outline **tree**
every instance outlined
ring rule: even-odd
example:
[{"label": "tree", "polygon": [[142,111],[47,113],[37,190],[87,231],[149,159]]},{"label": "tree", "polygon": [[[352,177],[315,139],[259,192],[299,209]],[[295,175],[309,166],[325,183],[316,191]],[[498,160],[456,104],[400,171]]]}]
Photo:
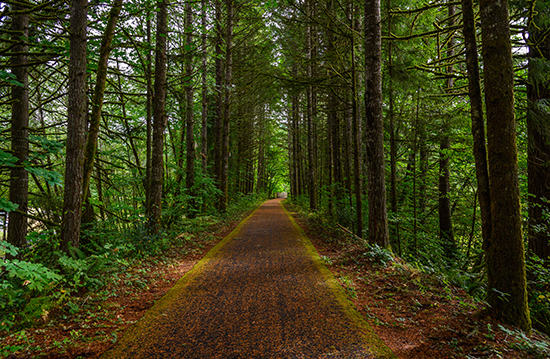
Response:
[{"label": "tree", "polygon": [[365,70],[366,76],[365,85],[366,130],[367,146],[367,170],[368,176],[367,189],[369,208],[369,240],[383,247],[389,247],[389,239],[386,200],[385,171],[384,146],[383,142],[384,134],[382,111],[381,51],[381,31],[380,0],[365,0],[365,48],[369,50],[365,56]]},{"label": "tree", "polygon": [[185,9],[186,13],[186,19],[185,23],[186,31],[186,47],[188,54],[186,61],[186,84],[185,88],[186,96],[186,155],[186,186],[189,197],[187,213],[190,218],[194,218],[197,212],[195,195],[193,192],[195,184],[195,169],[194,165],[195,159],[194,122],[193,93],[194,95],[192,78],[193,74],[193,57],[191,49],[193,39],[192,24],[193,18],[191,2],[187,0]]},{"label": "tree", "polygon": [[528,157],[527,164],[528,168],[529,234],[529,251],[543,259],[550,259],[550,233],[548,229],[548,217],[550,213],[550,185],[548,181],[550,177],[550,116],[545,105],[550,97],[550,82],[547,77],[548,73],[547,66],[550,59],[550,39],[545,34],[550,27],[548,22],[549,20],[545,8],[548,4],[544,1],[535,3],[532,16],[529,20],[528,30],[529,34],[529,63],[527,89],[528,110],[527,117],[528,145]]},{"label": "tree", "polygon": [[167,34],[168,30],[167,21],[167,2],[164,0],[158,1],[157,20],[156,49],[155,58],[153,114],[153,119],[151,181],[151,188],[150,201],[148,211],[148,215],[150,222],[150,229],[152,233],[157,233],[160,229],[163,185],[164,179],[164,160],[163,156],[164,146],[164,131],[167,119],[166,114],[166,82]]},{"label": "tree", "polygon": [[112,8],[110,12],[107,25],[103,35],[100,51],[100,56],[98,64],[95,89],[91,105],[92,106],[88,131],[88,136],[86,144],[84,162],[83,187],[83,200],[85,200],[88,193],[91,176],[93,171],[96,153],[100,122],[107,77],[109,55],[112,48],[112,43],[116,26],[122,5],[122,0],[114,0]]},{"label": "tree", "polygon": [[491,217],[492,229],[491,236],[485,247],[488,282],[487,300],[493,313],[506,322],[515,325],[528,332],[532,330],[527,299],[524,250],[521,223],[516,136],[516,124],[514,116],[514,76],[511,52],[508,10],[508,1],[482,0],[480,5],[485,84],[485,98],[487,113],[488,157],[489,182],[491,197]]},{"label": "tree", "polygon": [[10,174],[9,200],[18,206],[17,210],[9,212],[8,242],[18,247],[22,247],[26,244],[28,197],[28,173],[25,168],[29,150],[28,136],[29,116],[29,97],[28,64],[27,52],[28,50],[29,16],[24,2],[13,6],[14,14],[12,21],[12,39],[15,44],[12,50],[14,54],[11,59],[12,73],[20,84],[13,84],[11,89],[12,95],[11,140],[11,147],[12,153],[17,159],[15,166],[11,169]]},{"label": "tree", "polygon": [[64,252],[69,253],[71,249],[79,247],[82,208],[84,151],[87,114],[87,100],[86,96],[87,86],[86,78],[87,72],[87,11],[88,5],[87,0],[73,0],[71,7],[70,30],[70,44],[68,106],[68,116],[64,196],[63,216],[61,232],[61,247]]}]

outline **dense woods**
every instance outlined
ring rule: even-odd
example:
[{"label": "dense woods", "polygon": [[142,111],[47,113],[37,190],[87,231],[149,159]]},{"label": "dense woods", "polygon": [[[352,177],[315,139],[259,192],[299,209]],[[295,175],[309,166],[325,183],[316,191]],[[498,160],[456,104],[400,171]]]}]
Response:
[{"label": "dense woods", "polygon": [[232,210],[241,201],[288,191],[291,200],[332,226],[341,227],[468,291],[474,297],[486,299],[493,315],[530,333],[532,326],[550,333],[549,265],[549,159],[550,20],[547,1],[456,1],[348,0],[250,1],[246,0],[154,1],[1,1],[0,6],[0,208],[7,213],[3,228],[0,274],[0,330],[10,333],[55,307],[63,308],[69,294],[102,287],[97,273],[162,249],[175,236]]}]

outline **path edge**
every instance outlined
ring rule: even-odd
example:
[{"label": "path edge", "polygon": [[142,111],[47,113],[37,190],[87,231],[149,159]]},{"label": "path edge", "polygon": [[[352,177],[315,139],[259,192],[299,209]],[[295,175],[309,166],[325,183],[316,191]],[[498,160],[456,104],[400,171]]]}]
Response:
[{"label": "path edge", "polygon": [[242,228],[266,201],[264,201],[236,226],[237,227],[219,242],[197,263],[186,273],[180,278],[176,284],[145,313],[137,322],[132,325],[124,332],[123,336],[100,357],[102,359],[115,358],[119,358],[122,351],[132,343],[133,339],[146,328],[170,306],[179,293],[185,289],[197,276],[201,272],[203,267],[225,247],[227,243],[239,235]]},{"label": "path edge", "polygon": [[281,201],[280,204],[284,211],[287,215],[293,225],[297,230],[301,241],[306,248],[309,256],[311,257],[315,265],[327,283],[329,288],[344,311],[352,321],[360,330],[366,342],[371,345],[372,354],[379,359],[396,359],[398,358],[379,337],[369,324],[359,312],[333,274],[322,261],[318,252],[302,228],[297,223]]}]

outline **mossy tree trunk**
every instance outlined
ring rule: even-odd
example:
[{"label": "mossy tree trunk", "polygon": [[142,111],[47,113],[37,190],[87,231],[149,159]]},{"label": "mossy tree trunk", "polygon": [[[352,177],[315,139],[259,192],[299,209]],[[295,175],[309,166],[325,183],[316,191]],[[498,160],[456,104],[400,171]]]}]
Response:
[{"label": "mossy tree trunk", "polygon": [[516,137],[516,124],[514,116],[514,76],[511,50],[508,11],[508,1],[480,0],[485,86],[485,95],[487,115],[489,185],[491,194],[491,213],[492,231],[490,240],[485,243],[486,263],[488,279],[488,289],[487,300],[495,316],[530,333],[531,325],[527,298],[524,251],[521,222]]},{"label": "mossy tree trunk", "polygon": [[384,130],[382,114],[381,44],[381,25],[380,0],[365,0],[365,48],[369,50],[365,55],[365,81],[366,89],[365,93],[367,153],[367,189],[369,212],[368,228],[370,241],[384,247],[389,247],[389,238],[387,214],[385,178],[384,135]]},{"label": "mossy tree trunk", "polygon": [[26,214],[28,207],[28,172],[24,167],[27,160],[29,151],[28,134],[29,119],[28,62],[27,54],[28,49],[29,16],[25,11],[25,7],[23,2],[19,5],[14,5],[13,10],[21,13],[13,16],[11,28],[14,45],[12,50],[14,54],[11,59],[12,73],[20,84],[12,86],[11,92],[12,98],[11,139],[11,147],[12,153],[17,159],[16,166],[10,170],[9,200],[13,203],[18,205],[18,211],[9,212],[9,223],[7,236],[8,242],[18,247],[22,247],[26,244],[27,224]]},{"label": "mossy tree trunk", "polygon": [[162,197],[162,191],[164,179],[164,160],[163,156],[164,144],[164,132],[166,124],[166,114],[165,110],[166,102],[166,62],[167,58],[166,54],[167,48],[167,2],[163,0],[158,2],[157,19],[156,54],[155,59],[153,115],[152,153],[151,194],[148,211],[148,215],[150,222],[150,229],[152,233],[157,233],[160,228]]},{"label": "mossy tree trunk", "polygon": [[546,105],[550,97],[550,81],[548,81],[548,72],[547,68],[550,57],[550,39],[545,33],[548,29],[548,15],[542,8],[548,5],[548,1],[535,3],[534,15],[529,21],[529,78],[527,87],[528,107],[527,119],[528,139],[528,171],[529,215],[529,251],[543,259],[550,259],[550,229],[548,223],[548,216],[550,212],[550,118]]},{"label": "mossy tree trunk", "polygon": [[85,138],[87,114],[87,100],[86,96],[87,88],[86,76],[87,62],[87,12],[88,4],[87,0],[73,0],[71,4],[70,35],[70,49],[68,95],[68,117],[66,151],[64,195],[63,215],[61,233],[61,249],[68,254],[71,248],[78,248],[80,239],[82,206],[84,155]]}]

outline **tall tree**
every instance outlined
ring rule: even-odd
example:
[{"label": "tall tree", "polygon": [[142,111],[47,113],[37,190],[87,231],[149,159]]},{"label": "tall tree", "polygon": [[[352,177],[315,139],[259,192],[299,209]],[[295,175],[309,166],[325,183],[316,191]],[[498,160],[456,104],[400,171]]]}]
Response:
[{"label": "tall tree", "polygon": [[17,159],[16,165],[11,169],[10,174],[9,201],[18,205],[18,210],[9,212],[8,242],[18,247],[23,247],[26,242],[27,226],[27,220],[26,215],[28,207],[28,173],[24,166],[28,156],[29,147],[28,138],[29,114],[29,103],[28,58],[29,16],[27,12],[26,1],[13,5],[13,16],[11,28],[14,54],[11,58],[12,73],[20,84],[12,84],[11,149],[13,154]]},{"label": "tall tree", "polygon": [[[453,259],[456,255],[456,246],[454,238],[453,227],[452,222],[450,176],[450,154],[451,148],[450,127],[449,118],[445,115],[442,125],[442,135],[440,139],[439,164],[439,195],[438,204],[440,239],[444,246],[444,251],[448,259]],[[452,93],[454,85],[454,72],[453,59],[455,52],[456,43],[454,34],[452,32],[447,44],[447,57],[450,63],[446,67],[447,78],[446,81],[446,93]],[[456,7],[454,4],[448,5],[449,26],[454,25],[454,18]]]},{"label": "tall tree", "polygon": [[89,123],[88,134],[85,151],[83,181],[83,199],[85,199],[88,191],[91,177],[93,171],[96,153],[100,122],[107,77],[109,55],[112,48],[112,43],[117,23],[122,5],[122,0],[114,0],[112,8],[109,14],[108,22],[104,32],[100,49],[100,55],[97,67],[96,83],[91,105],[92,107]]},{"label": "tall tree", "polygon": [[233,51],[233,29],[234,7],[233,0],[226,0],[226,13],[227,19],[225,31],[225,54],[223,102],[223,115],[221,123],[221,143],[220,172],[219,183],[221,194],[219,204],[219,210],[224,213],[227,209],[228,197],[229,143],[229,133],[231,113],[231,95]]},{"label": "tall tree", "polygon": [[484,246],[488,246],[491,235],[491,200],[490,196],[485,129],[485,125],[483,117],[483,106],[479,68],[475,20],[473,4],[473,0],[462,0],[463,24],[463,31],[465,47],[466,62],[468,78],[468,91],[471,105],[470,115],[472,124],[471,129],[473,140],[473,152],[475,160],[476,174],[482,224],[482,234]]},{"label": "tall tree", "polygon": [[201,99],[201,115],[202,119],[201,134],[201,150],[202,170],[205,175],[207,172],[208,146],[208,99],[207,66],[208,53],[207,42],[207,15],[206,0],[201,0],[201,24],[202,28],[201,41],[201,50],[202,54],[201,63],[201,84],[202,88]]},{"label": "tall tree", "polygon": [[[316,96],[313,90],[313,59],[314,47],[313,43],[314,31],[312,23],[308,23],[306,31],[306,54],[307,58],[306,69],[306,73],[307,77],[310,82],[307,86],[306,92],[307,102],[306,116],[308,137],[307,138],[308,175],[309,204],[311,210],[316,211],[317,209],[317,185],[315,156],[314,137],[314,96]],[[313,15],[314,1],[310,0],[306,2],[306,11],[309,17]]]},{"label": "tall tree", "polygon": [[491,237],[485,247],[488,282],[487,300],[494,314],[506,322],[517,326],[526,331],[531,332],[531,323],[527,298],[524,249],[521,223],[516,136],[516,122],[514,116],[514,75],[511,51],[508,9],[508,1],[481,0],[480,4],[485,86],[485,100],[487,112],[488,156],[489,183],[491,195],[491,216],[492,228]]},{"label": "tall tree", "polygon": [[386,200],[385,171],[384,146],[384,131],[382,113],[381,60],[381,25],[380,0],[365,0],[365,48],[369,50],[365,55],[365,93],[367,153],[367,171],[368,175],[367,188],[369,211],[369,240],[383,247],[389,247],[389,239]]},{"label": "tall tree", "polygon": [[194,126],[194,119],[193,82],[192,78],[193,74],[193,53],[191,49],[193,42],[193,16],[191,2],[187,1],[185,9],[186,13],[186,19],[185,23],[186,31],[186,48],[188,52],[186,62],[186,84],[185,88],[186,96],[186,186],[189,197],[187,214],[190,218],[194,218],[197,212],[195,194],[193,192],[195,184],[195,167],[194,169],[195,155]]},{"label": "tall tree", "polygon": [[68,116],[64,194],[63,219],[61,231],[61,247],[64,252],[69,253],[71,247],[78,248],[80,236],[82,207],[84,151],[87,114],[87,100],[86,96],[87,86],[86,80],[87,68],[87,11],[88,5],[87,0],[73,0],[71,4],[69,77],[68,92]]},{"label": "tall tree", "polygon": [[547,33],[550,28],[546,7],[549,3],[544,1],[534,3],[534,10],[530,19],[528,28],[529,34],[529,65],[527,91],[528,103],[527,123],[528,137],[528,161],[529,225],[529,251],[544,259],[550,259],[550,237],[548,229],[548,216],[550,212],[550,185],[548,181],[550,177],[550,115],[546,107],[546,103],[550,98],[550,84],[547,67],[550,59],[550,40]]},{"label": "tall tree", "polygon": [[151,195],[148,211],[148,215],[150,222],[150,229],[152,233],[156,233],[160,230],[160,225],[162,202],[162,196],[164,177],[164,159],[163,155],[164,145],[164,132],[167,120],[166,113],[166,77],[167,25],[167,4],[166,0],[158,1],[157,20],[156,49],[155,58],[153,116],[152,153],[151,184]]}]

